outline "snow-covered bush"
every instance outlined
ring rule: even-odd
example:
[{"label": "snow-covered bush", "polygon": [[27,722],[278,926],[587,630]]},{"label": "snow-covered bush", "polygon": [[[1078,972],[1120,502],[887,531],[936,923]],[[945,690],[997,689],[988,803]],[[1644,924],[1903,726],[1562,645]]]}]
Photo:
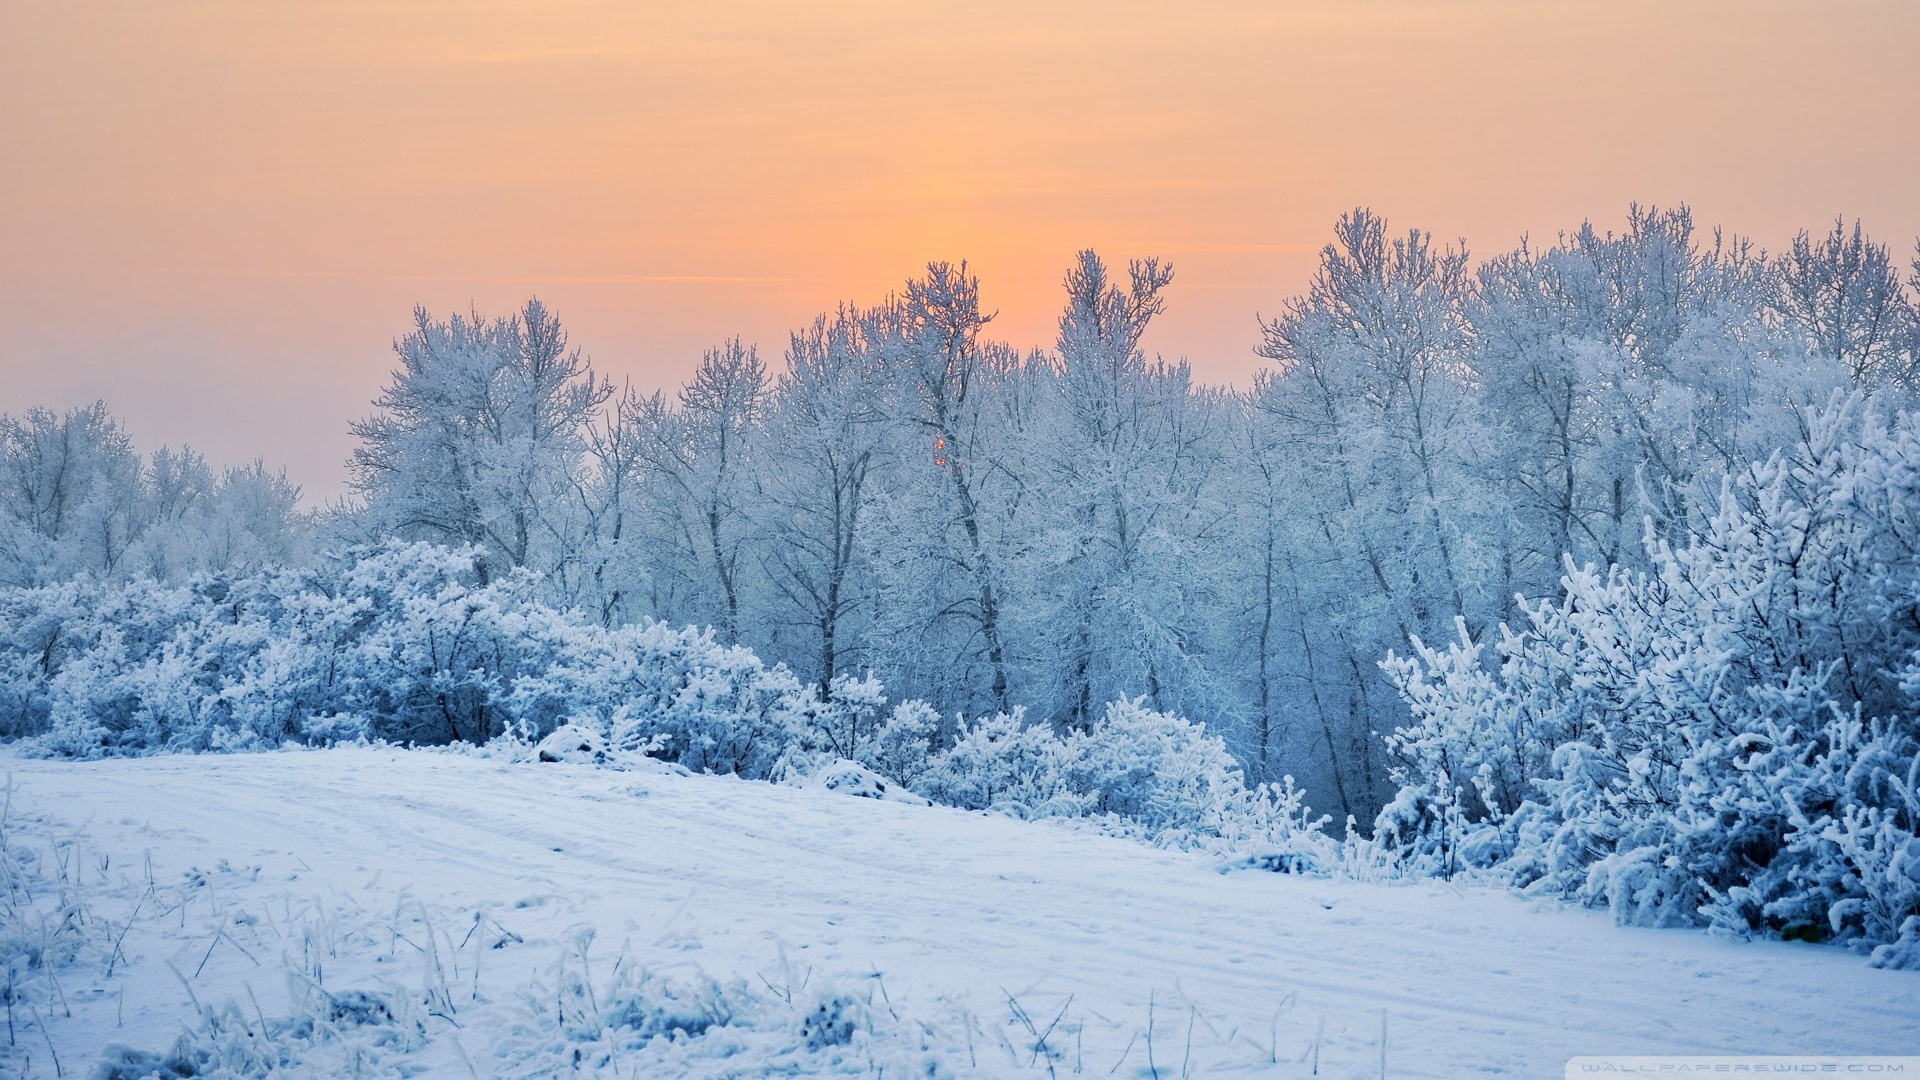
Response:
[{"label": "snow-covered bush", "polygon": [[909,787],[913,786],[931,765],[939,747],[942,717],[924,701],[910,699],[897,703],[870,739],[858,746],[854,759],[877,773]]},{"label": "snow-covered bush", "polygon": [[872,741],[882,724],[881,711],[887,701],[882,683],[870,675],[859,678],[840,673],[832,679],[826,694],[804,703],[797,716],[799,749],[803,753],[824,755],[833,759],[855,759],[866,744]]},{"label": "snow-covered bush", "polygon": [[879,749],[904,767],[923,715],[909,708],[883,723],[876,714],[885,697],[874,680],[836,680],[830,701],[744,648],[718,645],[710,631],[652,623],[606,630],[539,603],[532,576],[517,572],[482,581],[474,550],[392,543],[350,551],[313,569],[265,571],[234,578],[205,577],[177,589],[139,578],[122,584],[72,583],[0,594],[8,619],[0,636],[0,721],[42,753],[74,757],[176,750],[229,750],[371,738],[413,743],[483,742],[510,730],[533,741],[570,722],[591,730],[617,753],[649,753],[697,770],[766,778],[794,747],[838,757],[844,749]]},{"label": "snow-covered bush", "polygon": [[169,751],[226,751],[376,738],[408,743],[478,743],[506,735],[522,755],[603,763],[646,754],[691,770],[761,779],[819,779],[824,770],[875,791],[901,789],[947,805],[1032,817],[1094,817],[1106,828],[1171,844],[1305,852],[1320,825],[1307,822],[1299,791],[1249,790],[1223,740],[1196,724],[1133,699],[1112,702],[1091,727],[1061,737],[1048,725],[1028,725],[1020,710],[958,725],[949,743],[939,713],[921,700],[888,705],[883,685],[874,677],[837,676],[824,693],[742,647],[720,645],[712,631],[653,623],[606,629],[543,605],[527,573],[485,577],[473,551],[399,543],[352,550],[313,568],[200,578],[181,588],[138,579],[121,584],[69,584],[0,594],[0,604],[18,615],[0,638],[0,699],[15,730],[38,731],[28,750],[68,758]]},{"label": "snow-covered bush", "polygon": [[1185,719],[1145,707],[1143,698],[1109,702],[1102,716],[1090,729],[1060,738],[1044,725],[1027,725],[1021,711],[962,723],[955,743],[933,756],[912,789],[941,804],[976,810],[996,810],[1024,818],[1097,817],[1115,831],[1169,845],[1249,858],[1265,868],[1298,871],[1330,867],[1337,858],[1337,844],[1324,833],[1327,817],[1313,818],[1294,782],[1249,788],[1223,740]]},{"label": "snow-covered bush", "polygon": [[481,742],[503,731],[514,718],[504,703],[519,677],[549,669],[565,650],[571,620],[537,601],[536,580],[524,570],[481,581],[478,552],[416,545],[386,548],[379,557],[354,561],[340,588],[340,601],[369,603],[371,618],[353,653],[357,662],[343,710],[367,715],[378,735],[406,742]]},{"label": "snow-covered bush", "polygon": [[1027,724],[1022,708],[960,724],[956,740],[933,759],[913,789],[936,803],[972,810],[998,810],[1026,818],[1046,816],[1079,816],[1090,804],[1067,791],[1062,772],[1065,747],[1046,726]]},{"label": "snow-covered bush", "polygon": [[528,674],[516,683],[508,699],[520,719],[541,731],[563,721],[596,729],[614,750],[646,752],[695,770],[765,779],[798,735],[811,694],[781,666],[766,667],[749,649],[717,645],[711,631],[650,623],[608,631],[576,624],[563,631],[564,644],[548,668]]},{"label": "snow-covered bush", "polygon": [[164,750],[215,750],[278,746],[285,741],[326,742],[369,736],[412,742],[480,741],[503,730],[511,718],[503,703],[521,675],[550,668],[566,643],[567,618],[530,600],[530,579],[516,574],[480,583],[471,554],[425,544],[358,549],[312,571],[270,570],[236,578],[206,577],[178,589],[139,578],[120,585],[65,585],[11,593],[6,603],[36,615],[0,645],[0,698],[16,709],[15,724],[44,728],[32,745],[43,753],[79,757]]},{"label": "snow-covered bush", "polygon": [[884,686],[870,675],[861,679],[839,674],[831,683],[831,694],[824,699],[810,693],[794,707],[794,739],[787,748],[776,771],[791,779],[817,778],[820,772],[851,764],[904,788],[910,787],[925,774],[940,748],[941,718],[932,707],[919,700],[902,701],[887,712]]},{"label": "snow-covered bush", "polygon": [[816,767],[806,775],[789,777],[787,782],[800,786],[835,792],[853,797],[905,803],[921,806],[929,805],[929,800],[912,792],[857,761],[842,759]]},{"label": "snow-covered bush", "polygon": [[[141,578],[122,586],[81,586],[75,603],[59,611],[60,626],[45,628],[46,638],[66,655],[56,666],[21,671],[18,662],[9,664],[7,675],[25,675],[8,696],[25,698],[44,686],[46,749],[77,757],[163,746],[179,713],[199,711],[183,688],[167,686],[164,680],[192,664],[192,651],[181,642],[181,629],[196,620],[197,600],[190,590],[169,588]],[[67,585],[29,591],[39,596],[16,596],[16,601],[28,605],[41,598],[53,601],[40,610],[53,613]]]},{"label": "snow-covered bush", "polygon": [[1241,771],[1222,740],[1207,734],[1204,726],[1146,707],[1143,698],[1110,702],[1101,718],[1089,730],[1070,733],[1065,741],[1061,772],[1068,789],[1090,801],[1092,812],[1114,814],[1137,822],[1154,833],[1219,834],[1222,816],[1245,788]]},{"label": "snow-covered bush", "polygon": [[1499,649],[1503,664],[1496,678],[1484,663],[1484,642],[1472,641],[1463,620],[1456,624],[1460,638],[1443,652],[1414,638],[1412,657],[1390,655],[1382,665],[1410,706],[1413,723],[1385,738],[1401,765],[1394,776],[1403,786],[1376,818],[1375,839],[1411,873],[1447,876],[1464,867],[1483,866],[1512,852],[1502,827],[1539,795],[1535,782],[1552,773],[1555,750],[1574,737],[1586,706],[1581,689],[1569,672],[1574,660],[1556,607],[1543,605],[1529,611],[1537,636],[1525,640],[1502,625]]},{"label": "snow-covered bush", "polygon": [[1414,722],[1390,742],[1403,761],[1401,797],[1380,817],[1379,832],[1411,860],[1497,864],[1521,881],[1610,908],[1621,921],[1653,925],[1707,923],[1727,930],[1846,940],[1879,948],[1876,963],[1912,963],[1920,936],[1920,489],[1920,439],[1913,416],[1891,426],[1862,413],[1857,402],[1838,402],[1809,418],[1801,443],[1727,484],[1718,510],[1683,546],[1648,540],[1649,572],[1568,567],[1563,597],[1527,607],[1528,627],[1502,633],[1497,669],[1483,664],[1478,644],[1465,640],[1442,652],[1424,647],[1384,665],[1414,712]]},{"label": "snow-covered bush", "polygon": [[533,757],[539,762],[600,765],[611,761],[613,753],[605,740],[597,730],[589,726],[567,723],[553,730],[532,747]]},{"label": "snow-covered bush", "polygon": [[36,734],[47,729],[51,705],[50,686],[52,679],[84,645],[79,633],[84,616],[98,606],[100,590],[82,582],[70,581],[58,585],[32,589],[8,589],[0,592],[0,739]]},{"label": "snow-covered bush", "polygon": [[1216,814],[1218,837],[1213,844],[1200,843],[1235,858],[1228,866],[1288,873],[1330,872],[1350,860],[1348,848],[1367,842],[1355,833],[1350,820],[1347,842],[1336,841],[1325,832],[1331,816],[1314,816],[1306,802],[1306,794],[1289,774],[1278,784],[1263,784],[1254,789],[1243,788],[1224,799]]}]

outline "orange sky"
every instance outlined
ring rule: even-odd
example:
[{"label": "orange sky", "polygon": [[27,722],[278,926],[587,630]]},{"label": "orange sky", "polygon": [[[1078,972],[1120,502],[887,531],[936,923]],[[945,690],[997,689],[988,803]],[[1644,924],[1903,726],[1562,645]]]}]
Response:
[{"label": "orange sky", "polygon": [[503,312],[535,292],[559,312],[599,369],[646,387],[677,384],[707,345],[740,333],[776,360],[787,331],[838,300],[874,301],[929,259],[971,259],[1002,336],[1026,347],[1050,343],[1062,274],[1076,249],[1170,258],[1179,275],[1149,348],[1190,359],[1205,379],[1243,382],[1254,367],[1255,315],[1301,287],[1337,213],[1360,203],[1489,253],[1593,219],[1617,225],[1629,201],[1692,203],[1697,215],[1778,248],[1799,228],[1857,214],[1907,261],[1920,228],[1920,2],[1776,3],[1311,0],[1172,4],[1023,2],[372,2],[3,0],[0,25],[0,413],[105,398],[145,448],[187,440],[219,461],[263,455],[323,499],[341,492],[348,425],[381,389],[412,305]]}]

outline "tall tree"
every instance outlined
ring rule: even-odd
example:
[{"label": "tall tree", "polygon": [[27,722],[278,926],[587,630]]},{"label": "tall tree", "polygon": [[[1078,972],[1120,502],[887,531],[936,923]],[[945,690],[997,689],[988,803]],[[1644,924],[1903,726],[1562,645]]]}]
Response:
[{"label": "tall tree", "polygon": [[1300,664],[1314,668],[1314,697],[1336,798],[1349,808],[1365,808],[1385,793],[1385,776],[1377,733],[1390,730],[1399,713],[1374,665],[1389,645],[1465,617],[1484,621],[1487,596],[1476,587],[1486,552],[1467,541],[1484,500],[1471,488],[1483,440],[1471,406],[1466,305],[1470,290],[1465,252],[1434,247],[1430,236],[1417,230],[1390,240],[1384,220],[1362,208],[1342,217],[1306,295],[1288,302],[1279,317],[1266,323],[1259,352],[1277,366],[1257,384],[1258,406],[1278,425],[1301,491],[1299,549],[1322,573],[1301,587],[1312,594],[1314,629],[1302,634]]},{"label": "tall tree", "polygon": [[436,323],[424,308],[416,309],[414,330],[394,344],[400,363],[373,416],[351,425],[361,442],[351,461],[352,483],[379,533],[480,547],[482,578],[523,567],[553,574],[576,558],[575,481],[591,421],[612,392],[576,349],[570,349],[558,319],[536,298],[512,317],[487,322],[475,313]]},{"label": "tall tree", "polygon": [[1044,453],[1055,512],[1051,543],[1058,620],[1066,635],[1064,663],[1057,670],[1052,711],[1069,727],[1086,728],[1106,700],[1146,694],[1158,708],[1211,709],[1217,689],[1203,660],[1197,616],[1210,583],[1193,542],[1216,522],[1207,480],[1217,453],[1207,434],[1215,403],[1194,390],[1186,363],[1149,362],[1139,344],[1150,322],[1164,310],[1163,292],[1173,279],[1172,268],[1151,259],[1130,262],[1125,286],[1113,280],[1098,254],[1084,250],[1064,280],[1068,302],[1059,323],[1054,385],[1059,431]]},{"label": "tall tree", "polygon": [[981,337],[992,316],[980,311],[978,282],[965,265],[930,263],[925,277],[909,281],[905,296],[885,310],[883,318],[908,391],[903,396],[905,418],[916,433],[923,459],[931,462],[943,482],[929,504],[936,508],[923,533],[934,549],[929,554],[965,581],[961,595],[930,597],[925,610],[937,620],[961,620],[969,628],[958,660],[967,668],[976,657],[985,663],[990,708],[1002,712],[1010,710],[1008,648],[1001,604],[1005,587],[986,492],[1010,447],[994,443],[1004,432],[990,428],[984,402],[996,386],[1014,377],[1019,360],[1013,350]]},{"label": "tall tree", "polygon": [[866,533],[873,499],[892,452],[888,421],[889,373],[876,341],[874,318],[867,313],[845,306],[832,317],[822,316],[808,329],[794,334],[770,403],[762,484],[767,502],[767,541],[761,553],[774,598],[769,617],[776,650],[795,659],[798,670],[831,695],[834,677],[847,672],[860,638],[854,623],[868,590]]},{"label": "tall tree", "polygon": [[1778,283],[1773,308],[1803,336],[1811,352],[1843,363],[1854,380],[1870,384],[1897,383],[1911,385],[1916,374],[1903,347],[1915,315],[1901,287],[1899,273],[1885,245],[1872,243],[1857,219],[1849,233],[1843,218],[1836,218],[1832,231],[1816,241],[1806,229],[1798,232],[1785,256],[1777,262]]},{"label": "tall tree", "polygon": [[654,485],[653,501],[671,522],[672,541],[683,565],[677,573],[689,582],[689,593],[707,601],[673,611],[672,618],[712,624],[725,644],[738,642],[741,628],[743,554],[751,526],[747,516],[752,497],[754,441],[760,429],[769,391],[768,374],[755,349],[736,338],[707,353],[674,404],[661,394],[621,401],[620,418],[636,432],[635,450],[644,478]]}]

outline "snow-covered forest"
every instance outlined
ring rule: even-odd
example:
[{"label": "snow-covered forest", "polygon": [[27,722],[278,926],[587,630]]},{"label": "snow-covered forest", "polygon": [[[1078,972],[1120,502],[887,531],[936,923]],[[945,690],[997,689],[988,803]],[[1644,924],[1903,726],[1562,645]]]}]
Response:
[{"label": "snow-covered forest", "polygon": [[966,264],[933,263],[894,293],[825,312],[776,353],[722,339],[678,392],[613,386],[539,300],[511,314],[418,312],[396,342],[393,379],[353,429],[352,498],[318,510],[267,465],[218,470],[189,449],[140,452],[102,405],[0,420],[0,733],[39,755],[77,757],[384,739],[406,743],[537,741],[569,723],[614,752],[643,751],[697,770],[764,779],[848,760],[939,803],[1037,816],[1105,816],[1142,835],[1325,864],[1371,858],[1413,875],[1484,871],[1612,909],[1622,920],[1853,942],[1885,966],[1920,966],[1920,362],[1920,268],[1843,220],[1771,253],[1695,225],[1686,209],[1632,208],[1623,227],[1588,226],[1484,258],[1360,209],[1340,219],[1306,293],[1277,300],[1260,324],[1262,368],[1250,388],[1208,387],[1140,343],[1177,288],[1170,265],[1080,254],[1067,271],[1057,341],[1031,353],[1001,343]]}]

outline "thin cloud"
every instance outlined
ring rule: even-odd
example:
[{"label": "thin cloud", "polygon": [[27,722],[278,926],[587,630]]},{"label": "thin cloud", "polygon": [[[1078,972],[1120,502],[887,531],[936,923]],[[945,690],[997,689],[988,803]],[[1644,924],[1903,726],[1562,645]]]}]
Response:
[{"label": "thin cloud", "polygon": [[866,278],[679,274],[565,274],[543,275],[475,275],[420,273],[383,273],[352,271],[253,269],[194,269],[172,268],[169,273],[191,276],[418,282],[447,282],[495,284],[886,284],[892,279]]}]

